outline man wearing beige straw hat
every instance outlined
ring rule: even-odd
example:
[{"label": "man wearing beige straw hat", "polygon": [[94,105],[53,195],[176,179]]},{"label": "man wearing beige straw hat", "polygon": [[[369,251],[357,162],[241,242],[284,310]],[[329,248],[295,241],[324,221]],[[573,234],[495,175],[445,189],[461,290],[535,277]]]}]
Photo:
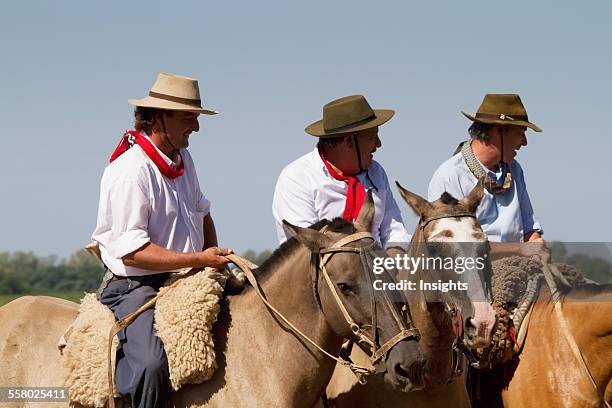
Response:
[{"label": "man wearing beige straw hat", "polygon": [[[501,257],[515,254],[527,256],[532,255],[540,255],[548,259],[549,251],[542,238],[543,230],[535,215],[527,189],[522,168],[515,158],[519,149],[527,145],[526,130],[530,128],[536,132],[541,132],[540,128],[528,120],[527,113],[519,96],[515,94],[486,94],[475,116],[462,112],[472,123],[468,131],[472,139],[462,143],[451,158],[445,161],[435,172],[430,182],[428,194],[429,200],[436,200],[446,191],[458,200],[465,197],[480,179],[485,185],[485,194],[476,213],[477,218],[492,245],[492,256]],[[511,244],[497,245],[498,242],[505,243],[531,242],[536,244],[525,245]]]},{"label": "man wearing beige straw hat", "polygon": [[373,189],[375,212],[372,233],[375,239],[388,248],[391,253],[407,249],[410,238],[404,227],[399,209],[393,197],[385,171],[379,163],[373,160],[373,153],[382,146],[378,133],[379,126],[392,118],[394,111],[387,109],[372,109],[364,97],[359,94],[334,100],[323,107],[323,118],[308,126],[305,131],[319,140],[314,150],[291,163],[283,169],[277,181],[272,208],[276,224],[278,240],[282,243],[290,237],[290,233],[284,226],[282,220],[286,220],[294,225],[307,227],[323,219],[332,219],[340,217],[352,222],[356,219],[362,206],[366,189]]},{"label": "man wearing beige straw hat", "polygon": [[[198,84],[195,79],[161,72],[146,98],[127,101],[135,107],[135,130],[126,132],[111,157],[102,177],[97,225],[92,237],[99,245],[102,260],[107,269],[101,288],[100,301],[111,309],[118,320],[134,311],[154,297],[171,270],[193,267],[223,267],[227,262],[225,256],[232,250],[218,248],[215,228],[210,212],[210,202],[201,191],[193,161],[187,149],[191,133],[199,131],[198,114],[212,115],[216,112],[202,108]],[[134,322],[118,334],[119,340],[116,362],[116,390],[130,400],[132,407],[161,407],[170,405],[170,385],[167,358],[160,339],[155,335],[153,328],[153,310],[149,309],[138,316]]]}]

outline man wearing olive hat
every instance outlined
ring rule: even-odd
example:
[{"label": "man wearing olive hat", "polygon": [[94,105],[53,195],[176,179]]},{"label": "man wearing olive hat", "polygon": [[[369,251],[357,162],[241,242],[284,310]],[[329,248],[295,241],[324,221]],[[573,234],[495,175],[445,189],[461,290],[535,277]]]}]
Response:
[{"label": "man wearing olive hat", "polygon": [[521,245],[492,245],[492,256],[501,257],[514,254],[525,255],[541,255],[548,259],[548,250],[542,238],[543,230],[535,215],[527,189],[522,168],[515,158],[519,149],[528,144],[525,133],[528,127],[536,132],[541,132],[540,128],[528,120],[527,113],[519,96],[515,94],[487,94],[475,116],[462,112],[473,123],[468,129],[471,139],[462,143],[451,158],[446,161],[436,170],[429,184],[428,197],[430,201],[436,200],[446,191],[458,200],[465,197],[480,179],[485,187],[485,194],[476,212],[477,219],[490,242],[535,242],[540,244],[527,246]]},{"label": "man wearing olive hat", "polygon": [[407,249],[410,238],[404,227],[399,209],[393,197],[385,171],[379,163],[373,160],[373,153],[382,146],[378,133],[379,126],[392,118],[394,111],[387,109],[372,109],[364,97],[359,94],[334,100],[323,107],[323,118],[306,127],[306,132],[319,139],[314,150],[291,163],[283,169],[277,181],[272,208],[276,224],[278,240],[282,243],[290,237],[289,231],[283,226],[282,219],[296,226],[307,227],[321,220],[341,217],[351,222],[356,219],[363,203],[366,189],[373,189],[375,214],[371,232],[375,239],[392,252]]},{"label": "man wearing olive hat", "polygon": [[[217,237],[210,211],[210,202],[201,191],[193,161],[187,149],[191,133],[199,131],[198,114],[212,115],[216,112],[202,108],[198,84],[195,79],[161,72],[147,97],[127,102],[135,106],[135,130],[124,133],[102,176],[97,225],[92,238],[99,243],[101,258],[107,270],[101,286],[100,301],[111,309],[119,320],[152,299],[173,270],[194,267],[208,267],[221,268],[228,262],[224,255],[231,253],[231,249],[217,248]],[[164,407],[170,405],[170,385],[167,358],[160,339],[156,336],[153,327],[153,308],[141,313],[126,329],[118,333],[119,343],[116,356],[116,391],[130,399],[132,407]]]}]

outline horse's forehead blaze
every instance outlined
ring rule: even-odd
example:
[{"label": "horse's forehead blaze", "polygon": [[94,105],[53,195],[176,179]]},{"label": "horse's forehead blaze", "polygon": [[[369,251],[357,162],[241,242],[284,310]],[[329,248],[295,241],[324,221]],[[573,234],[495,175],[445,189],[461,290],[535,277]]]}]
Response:
[{"label": "horse's forehead blaze", "polygon": [[451,218],[444,218],[433,221],[436,223],[431,228],[429,235],[428,240],[432,242],[483,242],[486,238],[475,222],[473,218],[469,217],[453,217]]}]

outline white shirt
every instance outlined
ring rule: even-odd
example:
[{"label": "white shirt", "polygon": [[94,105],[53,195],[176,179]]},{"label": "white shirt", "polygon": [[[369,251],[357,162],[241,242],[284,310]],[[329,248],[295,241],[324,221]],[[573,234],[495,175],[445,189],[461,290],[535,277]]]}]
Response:
[{"label": "white shirt", "polygon": [[[315,223],[324,219],[332,220],[343,215],[347,196],[348,186],[346,182],[334,179],[329,173],[316,148],[314,150],[291,163],[283,169],[277,181],[273,201],[272,209],[277,231],[278,240],[280,244],[292,236],[282,223],[283,219],[294,225],[301,227],[308,227]],[[374,160],[368,170],[370,181],[363,172],[357,176],[366,190],[374,187],[373,196],[375,207],[375,213],[371,232],[374,238],[384,246],[399,246],[405,249],[409,246],[410,236],[405,230],[399,209],[393,197],[385,171],[379,163]]]},{"label": "white shirt", "polygon": [[[192,158],[186,149],[180,150],[185,171],[183,175],[173,179],[164,176],[141,148],[136,144],[107,166],[102,177],[97,226],[91,238],[99,242],[103,262],[115,275],[130,276],[154,274],[159,272],[124,265],[121,258],[150,242],[171,250],[182,252],[200,252],[204,246],[203,219],[210,211],[210,203],[201,191]],[[158,150],[162,157],[168,164],[172,164],[171,160]]]},{"label": "white shirt", "polygon": [[[476,217],[488,239],[495,242],[522,242],[526,233],[536,230],[542,231],[541,226],[535,216],[527,190],[522,169],[518,161],[514,160],[509,164],[512,176],[512,186],[508,191],[497,195],[491,194],[486,190],[483,198],[476,212]],[[477,179],[470,171],[461,153],[458,153],[446,161],[436,170],[429,184],[428,197],[430,201],[437,200],[445,190],[458,200],[467,196],[477,183]],[[496,174],[489,170],[480,163],[490,176]]]}]

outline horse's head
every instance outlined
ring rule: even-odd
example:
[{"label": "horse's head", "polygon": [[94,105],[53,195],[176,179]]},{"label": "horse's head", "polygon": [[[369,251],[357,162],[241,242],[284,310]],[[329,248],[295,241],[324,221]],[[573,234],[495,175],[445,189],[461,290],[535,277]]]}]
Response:
[{"label": "horse's head", "polygon": [[464,199],[458,200],[445,192],[437,201],[431,202],[403,188],[396,182],[402,196],[414,212],[421,218],[411,244],[411,255],[416,257],[424,255],[427,264],[423,271],[423,279],[432,282],[447,282],[451,280],[462,284],[462,289],[443,292],[427,292],[427,300],[438,295],[436,300],[444,302],[449,310],[454,314],[453,305],[457,302],[464,330],[464,339],[467,346],[475,348],[489,344],[496,321],[496,315],[490,304],[491,270],[488,241],[474,215],[483,195],[483,186],[479,183]]},{"label": "horse's head", "polygon": [[394,279],[389,275],[374,275],[372,267],[372,257],[385,256],[384,251],[370,235],[374,209],[371,191],[367,195],[358,219],[354,224],[340,219],[336,219],[319,230],[297,227],[285,222],[286,227],[291,231],[298,241],[310,249],[312,254],[314,294],[327,322],[338,336],[352,340],[368,354],[377,372],[385,372],[385,380],[396,388],[406,392],[422,389],[424,385],[423,368],[425,364],[425,356],[417,341],[421,338],[418,331],[413,325],[406,302],[400,303],[393,302],[382,292],[374,290],[373,281],[378,278],[391,283]]}]

